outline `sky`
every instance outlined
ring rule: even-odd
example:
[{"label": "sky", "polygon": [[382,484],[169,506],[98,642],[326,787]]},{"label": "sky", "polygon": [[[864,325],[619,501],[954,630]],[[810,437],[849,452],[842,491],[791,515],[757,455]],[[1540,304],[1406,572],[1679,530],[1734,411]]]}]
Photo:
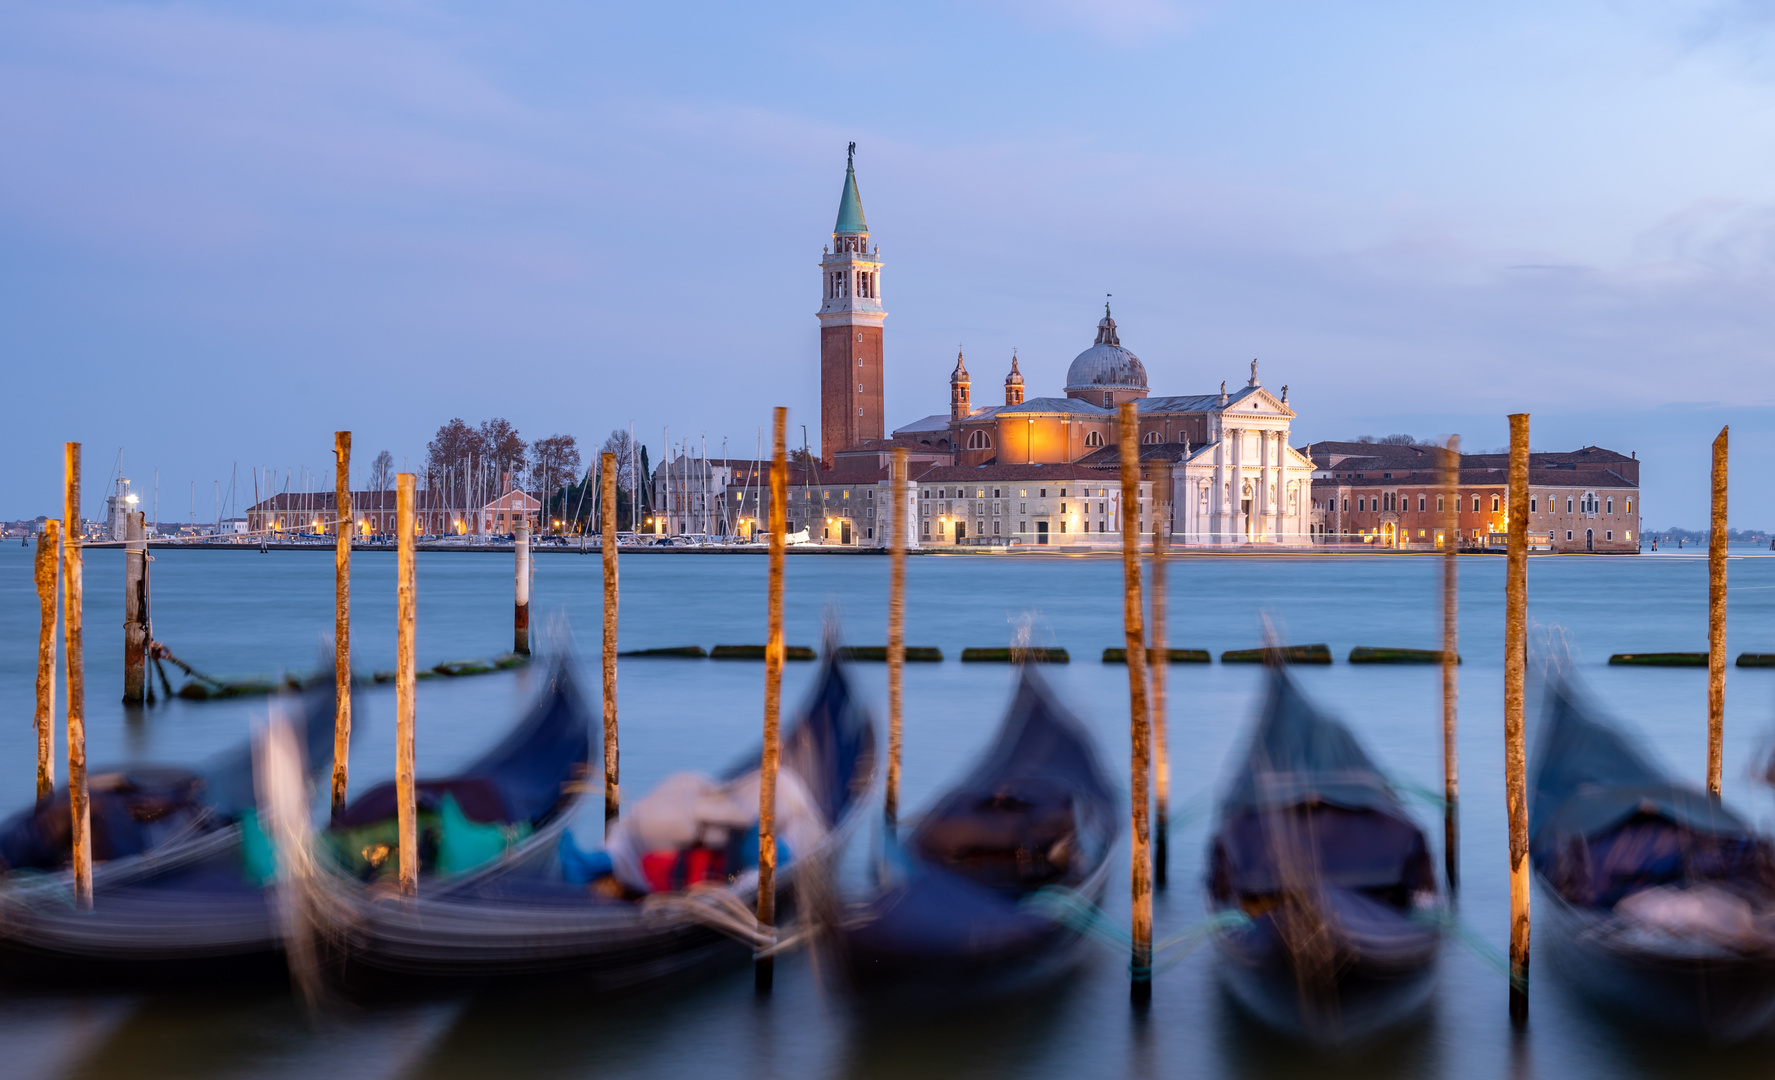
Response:
[{"label": "sky", "polygon": [[831,231],[851,140],[864,207],[883,259],[888,426],[944,410],[956,350],[965,349],[978,403],[992,401],[1015,348],[1031,395],[1059,394],[1070,358],[1091,344],[1106,294],[1156,393],[1204,393],[1243,382],[1254,357],[1266,386],[1290,385],[1294,444],[1398,432],[1503,447],[1509,412],[1528,412],[1536,450],[1603,445],[1641,458],[1645,527],[1705,527],[1710,440],[1731,425],[1733,527],[1775,528],[1769,493],[1775,435],[1775,11],[1766,4],[1637,1],[1486,4],[1049,0],[882,4],[267,2],[253,4],[0,1],[0,366],[9,398],[0,427],[0,519],[60,513],[61,443],[84,443],[86,512],[95,515],[118,462],[166,521],[214,518],[214,489],[263,469],[330,471],[333,430],[353,430],[356,472],[381,448],[416,469],[428,438],[448,419],[508,418],[527,439],[566,432],[593,446],[631,422],[657,463],[666,435],[749,459],[778,404],[817,447],[819,254]]}]

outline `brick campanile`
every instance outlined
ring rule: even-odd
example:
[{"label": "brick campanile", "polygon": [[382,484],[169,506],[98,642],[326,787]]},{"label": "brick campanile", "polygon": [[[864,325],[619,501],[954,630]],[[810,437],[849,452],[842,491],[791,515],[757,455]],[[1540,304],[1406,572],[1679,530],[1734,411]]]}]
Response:
[{"label": "brick campanile", "polygon": [[830,464],[834,453],[868,440],[885,438],[883,387],[883,323],[887,314],[881,305],[880,260],[869,244],[870,233],[862,209],[854,172],[855,144],[851,142],[843,191],[830,247],[822,254],[822,306],[818,314],[821,338],[821,392],[820,457]]}]

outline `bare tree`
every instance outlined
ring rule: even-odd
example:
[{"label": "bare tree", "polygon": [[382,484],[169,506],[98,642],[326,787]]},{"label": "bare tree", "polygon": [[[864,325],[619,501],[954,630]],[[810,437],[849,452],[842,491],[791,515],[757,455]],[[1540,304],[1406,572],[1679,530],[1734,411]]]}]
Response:
[{"label": "bare tree", "polygon": [[636,464],[637,448],[626,430],[613,430],[610,436],[605,440],[600,449],[600,453],[614,453],[617,474],[616,483],[620,491],[632,493],[634,482],[633,474]]},{"label": "bare tree", "polygon": [[390,452],[382,449],[371,462],[367,485],[368,490],[376,492],[386,492],[392,488],[395,473],[394,460]]},{"label": "bare tree", "polygon": [[528,463],[528,448],[515,427],[503,418],[495,418],[482,423],[479,430],[480,441],[478,452],[485,461],[487,469],[496,474],[509,473],[514,487],[522,488]]},{"label": "bare tree", "polygon": [[[545,519],[548,515],[547,508],[557,492],[563,492],[568,484],[573,483],[578,477],[580,458],[576,437],[570,435],[554,435],[532,443],[531,473],[538,486],[538,497],[545,509]],[[565,519],[566,513],[564,504],[560,518]]]}]

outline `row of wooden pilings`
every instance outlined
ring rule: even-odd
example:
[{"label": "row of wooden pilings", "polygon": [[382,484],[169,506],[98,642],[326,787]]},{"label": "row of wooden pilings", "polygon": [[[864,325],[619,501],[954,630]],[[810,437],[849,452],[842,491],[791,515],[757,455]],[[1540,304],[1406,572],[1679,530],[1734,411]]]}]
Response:
[{"label": "row of wooden pilings", "polygon": [[[1151,547],[1152,589],[1150,639],[1143,600],[1139,515],[1123,516],[1124,625],[1130,701],[1132,1000],[1151,1000],[1152,885],[1166,883],[1169,768],[1166,722],[1165,570],[1170,538],[1155,511]],[[54,790],[53,744],[58,592],[67,669],[66,713],[74,901],[82,910],[92,907],[91,827],[85,762],[80,485],[81,443],[66,443],[64,520],[47,522],[37,544],[34,575],[41,610],[36,688],[37,788],[39,800]],[[1505,615],[1504,729],[1511,909],[1509,961],[1511,1018],[1526,1022],[1530,931],[1530,880],[1524,720],[1527,634],[1529,415],[1510,415]],[[783,665],[783,565],[787,503],[786,408],[774,409],[767,584],[767,635],[760,790],[758,921],[768,928],[776,922],[774,817]],[[416,896],[418,881],[415,782],[416,603],[415,474],[397,475],[397,780],[401,892]],[[1722,429],[1712,448],[1709,568],[1708,793],[1719,798],[1724,710],[1728,429]],[[900,515],[906,510],[909,479],[908,454],[901,448],[892,454],[888,648],[889,735],[884,817],[890,831],[897,823],[901,755],[906,541]],[[618,817],[620,800],[616,657],[619,592],[614,454],[601,456],[603,599],[602,673],[605,819],[607,828]],[[1457,727],[1458,675],[1458,552],[1448,544],[1441,575],[1445,872],[1451,892],[1459,888]],[[351,532],[340,526],[335,555],[335,739],[331,802],[335,814],[346,805],[351,724],[350,605]],[[148,648],[146,541],[126,549],[125,699],[140,701]],[[515,547],[514,652],[530,652],[528,531],[520,526]],[[1141,472],[1134,405],[1123,404],[1120,417],[1122,506],[1138,506]],[[351,522],[349,475],[351,434],[335,433],[337,521]],[[1458,525],[1459,436],[1449,439],[1443,479],[1448,537]],[[773,979],[773,958],[765,952],[756,959],[756,986],[768,992]],[[1170,466],[1155,469],[1155,494],[1168,489]],[[142,522],[133,514],[131,541],[141,539]]]}]

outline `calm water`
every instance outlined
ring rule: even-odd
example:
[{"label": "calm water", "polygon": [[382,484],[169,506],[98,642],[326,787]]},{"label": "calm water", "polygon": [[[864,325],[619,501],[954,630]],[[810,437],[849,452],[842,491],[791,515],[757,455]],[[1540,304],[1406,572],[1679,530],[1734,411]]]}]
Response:
[{"label": "calm water", "polygon": [[[613,1001],[518,993],[358,1007],[313,1023],[278,989],[174,997],[38,996],[16,986],[0,999],[0,1043],[6,1077],[400,1076],[404,1077],[959,1076],[1325,1076],[1406,1077],[1769,1075],[1775,1042],[1717,1051],[1621,1029],[1573,1000],[1537,957],[1529,1034],[1511,1038],[1504,979],[1473,953],[1450,944],[1433,1010],[1416,1030],[1361,1050],[1326,1058],[1249,1027],[1220,995],[1210,951],[1197,951],[1157,976],[1151,1013],[1135,1019],[1126,1004],[1125,955],[1101,949],[1053,993],[950,1021],[870,1018],[823,989],[804,956],[780,963],[775,998],[756,1003],[743,967],[696,988]],[[1440,789],[1440,689],[1435,669],[1350,668],[1341,659],[1354,644],[1438,647],[1437,559],[1180,559],[1171,570],[1172,645],[1220,650],[1258,645],[1266,613],[1292,642],[1328,642],[1339,663],[1299,672],[1307,691],[1349,720],[1387,769],[1426,788]],[[1543,557],[1530,562],[1531,620],[1566,639],[1592,689],[1683,774],[1701,780],[1705,761],[1705,671],[1606,669],[1610,652],[1705,649],[1706,562],[1688,553],[1627,558]],[[1046,669],[1057,689],[1098,735],[1107,761],[1126,776],[1126,670],[1094,661],[1103,646],[1120,644],[1120,564],[1107,559],[922,558],[909,563],[908,644],[943,648],[1005,644],[1026,625],[1034,643],[1068,647],[1075,663]],[[157,552],[153,570],[155,635],[204,671],[246,674],[310,665],[332,627],[330,553]],[[1503,559],[1471,556],[1462,563],[1463,918],[1498,949],[1508,936],[1501,735]],[[626,660],[619,679],[625,792],[632,797],[672,770],[718,768],[758,738],[762,664]],[[265,702],[175,703],[132,718],[121,709],[121,552],[87,554],[89,754],[95,765],[129,759],[190,760],[245,737]],[[623,647],[763,641],[763,558],[635,555],[623,557]],[[1012,685],[1007,668],[950,662],[907,666],[904,805],[917,808],[963,771],[995,727]],[[450,553],[420,556],[419,662],[493,655],[510,646],[510,557]],[[1218,665],[1172,669],[1173,805],[1214,790],[1255,704],[1259,670]],[[0,716],[0,808],[24,805],[33,786],[32,685],[36,616],[27,549],[0,547]],[[856,645],[885,641],[886,559],[796,556],[788,561],[789,642],[814,645],[829,613]],[[497,738],[534,686],[519,672],[419,686],[420,772],[445,772]],[[1727,799],[1775,827],[1775,803],[1747,775],[1775,729],[1775,671],[1729,671],[1726,748]],[[540,555],[534,592],[536,617],[595,667],[601,614],[598,558]],[[393,667],[394,558],[364,553],[354,561],[354,638],[359,667]],[[1775,561],[1748,548],[1732,561],[1730,651],[1775,651]],[[1155,904],[1160,938],[1200,919],[1203,815],[1173,827],[1171,888]],[[352,766],[355,790],[392,774],[392,691],[373,689]],[[882,713],[886,678],[879,665],[860,668],[861,687]],[[789,701],[807,688],[813,664],[786,672]],[[1125,868],[1106,904],[1125,923]]]}]

